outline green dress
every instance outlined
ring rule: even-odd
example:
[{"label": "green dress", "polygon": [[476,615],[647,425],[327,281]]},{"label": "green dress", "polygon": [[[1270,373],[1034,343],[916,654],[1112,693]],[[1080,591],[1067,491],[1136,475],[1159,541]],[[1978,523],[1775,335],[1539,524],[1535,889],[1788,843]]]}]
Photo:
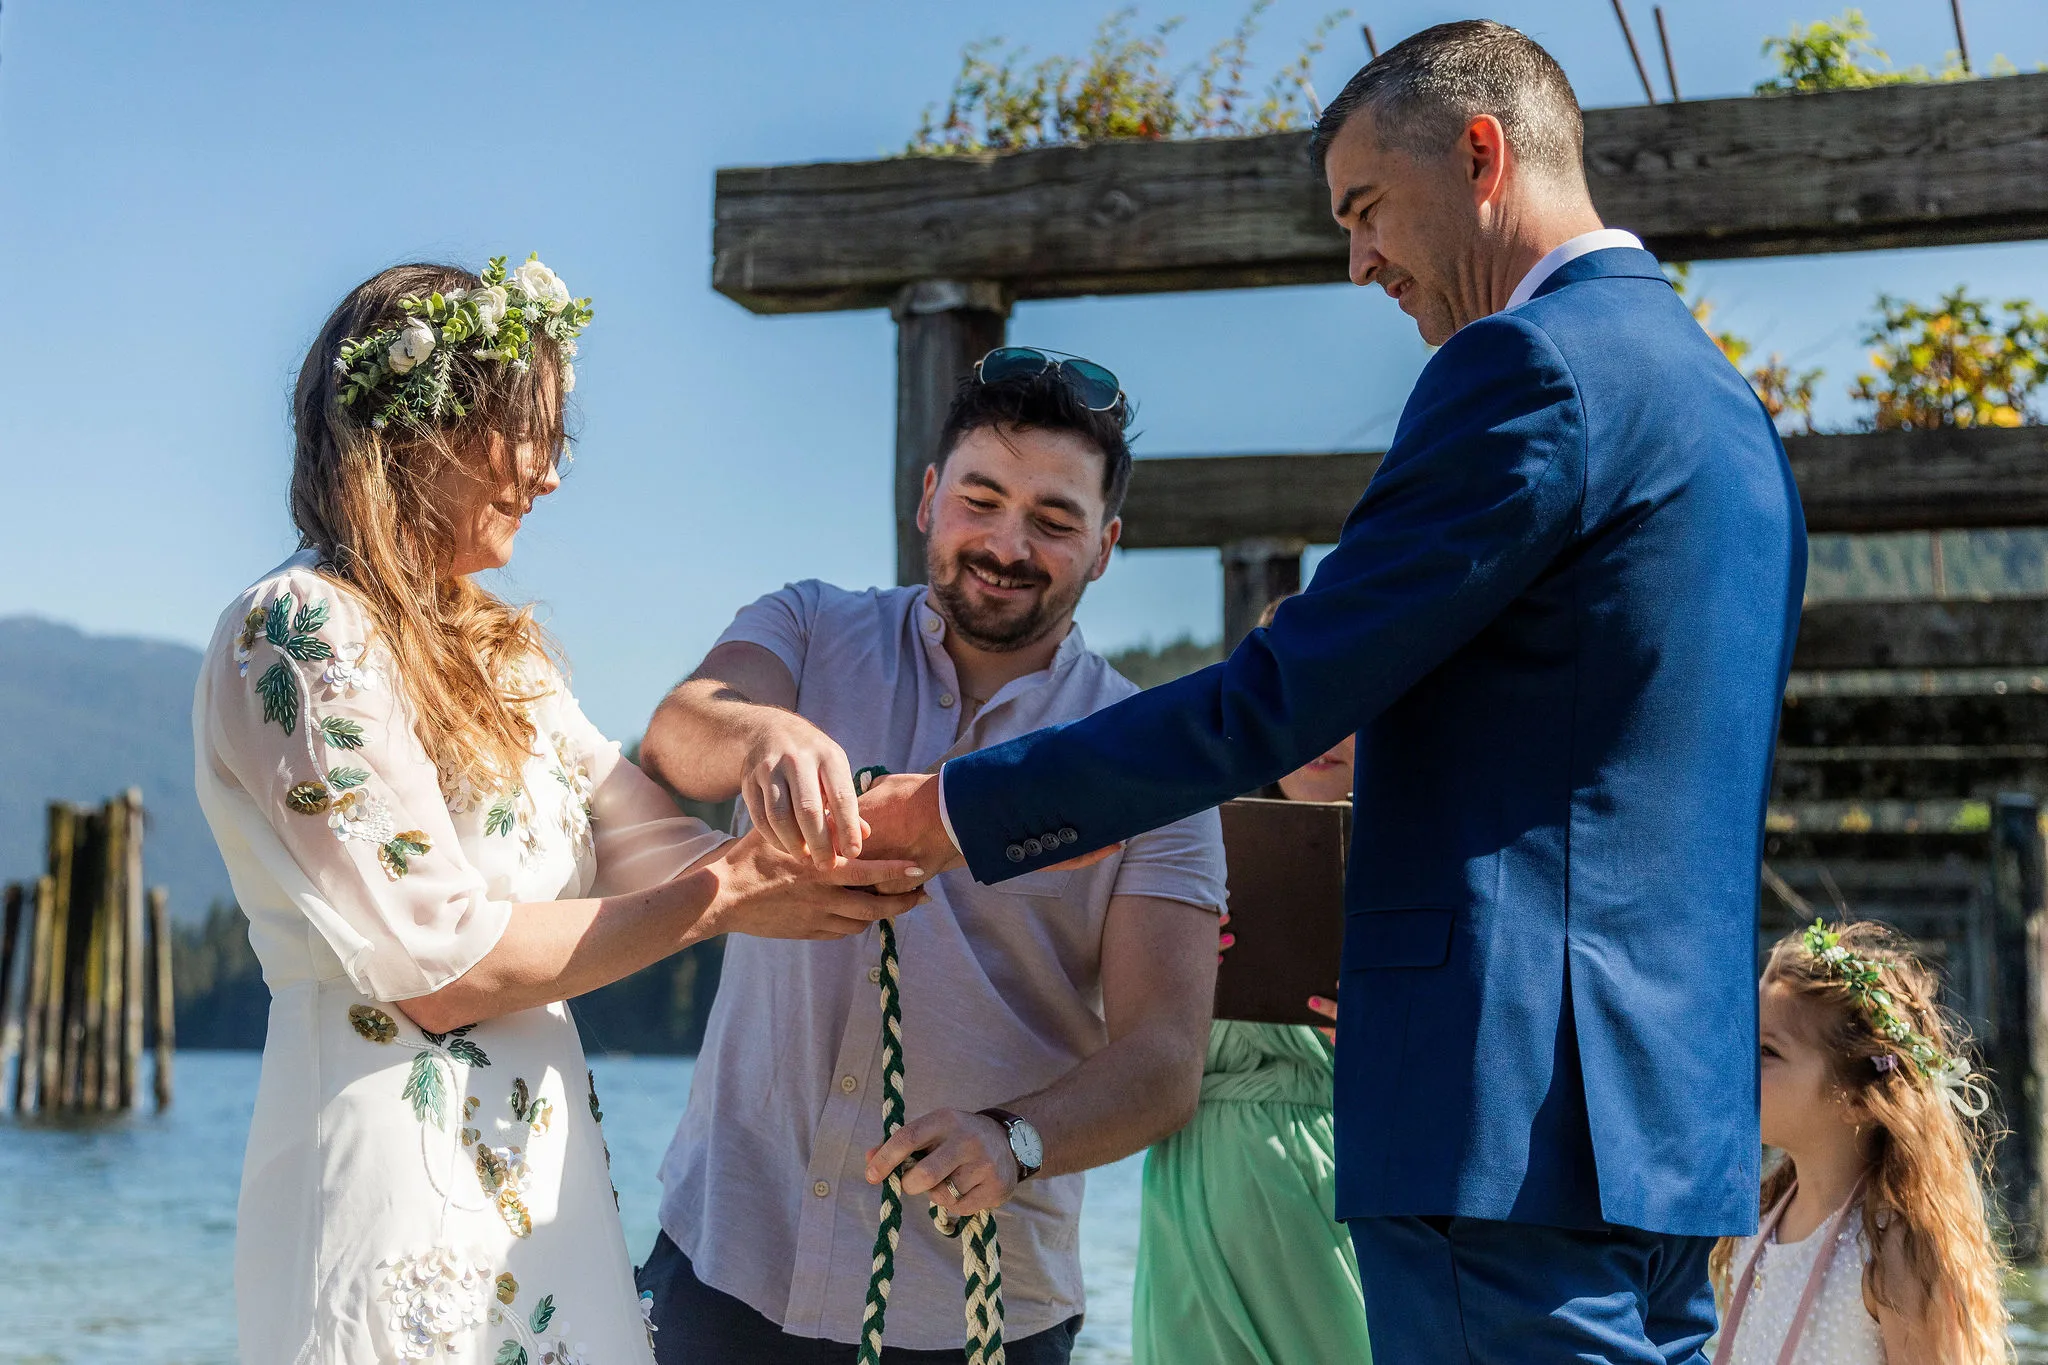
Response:
[{"label": "green dress", "polygon": [[1133,1322],[1134,1365],[1369,1365],[1371,1358],[1357,1264],[1348,1233],[1334,1218],[1334,1153],[1331,1048],[1313,1027],[1216,1021],[1213,1028],[1197,1115],[1186,1128],[1151,1149],[1146,1160]]}]

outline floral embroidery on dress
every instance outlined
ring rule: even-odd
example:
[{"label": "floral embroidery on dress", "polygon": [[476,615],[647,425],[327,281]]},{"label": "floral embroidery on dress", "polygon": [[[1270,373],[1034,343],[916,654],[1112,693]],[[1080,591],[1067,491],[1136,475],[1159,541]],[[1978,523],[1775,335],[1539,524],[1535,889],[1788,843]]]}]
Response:
[{"label": "floral embroidery on dress", "polygon": [[517,1282],[508,1273],[498,1278],[498,1301],[503,1306],[490,1308],[490,1322],[507,1328],[513,1334],[500,1343],[491,1365],[589,1365],[581,1342],[572,1346],[557,1333],[552,1343],[545,1339],[557,1316],[553,1294],[544,1295],[527,1315],[510,1312],[518,1291]]},{"label": "floral embroidery on dress", "polygon": [[382,842],[378,848],[379,861],[387,874],[394,881],[409,873],[411,858],[429,853],[433,845],[424,831],[408,830],[399,832]]},{"label": "floral embroidery on dress", "polygon": [[355,1032],[367,1041],[379,1044],[388,1044],[396,1039],[398,1030],[395,1021],[385,1012],[373,1006],[358,1004],[350,1007],[348,1017]]},{"label": "floral embroidery on dress", "polygon": [[362,642],[350,642],[334,646],[332,657],[321,674],[321,681],[331,694],[343,698],[352,698],[362,691],[375,689],[383,684],[382,670],[368,659],[368,647]]},{"label": "floral embroidery on dress", "polygon": [[[528,1149],[534,1139],[546,1133],[551,1125],[553,1106],[548,1100],[533,1097],[524,1077],[514,1078],[510,1106],[514,1122],[526,1126],[525,1144],[493,1145],[484,1141],[478,1129],[465,1126],[461,1135],[465,1148],[473,1147],[476,1173],[484,1194],[494,1202],[502,1218],[517,1237],[530,1237],[532,1230],[531,1216],[523,1198],[529,1187]],[[473,1118],[479,1103],[473,1095],[465,1102],[464,1119]]]},{"label": "floral embroidery on dress", "polygon": [[[284,592],[264,612],[261,637],[282,656],[257,679],[256,688],[263,702],[264,721],[278,723],[288,735],[295,732],[300,712],[299,683],[291,663],[327,660],[333,657],[333,649],[315,634],[324,625],[330,612],[325,598],[313,599],[299,606],[293,593]],[[252,610],[246,618],[242,637],[253,650],[256,611]],[[236,663],[246,677],[247,652],[238,640]]]},{"label": "floral embroidery on dress", "polygon": [[561,819],[561,829],[581,855],[589,853],[594,846],[592,836],[594,786],[587,767],[577,757],[567,735],[556,731],[550,738],[557,761],[553,776],[567,791]]},{"label": "floral embroidery on dress", "polygon": [[[425,1043],[416,1043],[401,1037],[395,1020],[388,1013],[373,1005],[357,1004],[350,1007],[347,1015],[352,1029],[365,1040],[380,1045],[395,1043],[416,1052],[400,1097],[411,1104],[416,1119],[423,1123],[431,1116],[437,1127],[446,1128],[446,1098],[449,1091],[461,1089],[461,1078],[454,1068],[457,1061],[473,1067],[487,1067],[492,1063],[481,1046],[467,1036],[476,1025],[468,1025],[442,1034],[421,1030]],[[477,1102],[473,1095],[465,1102],[465,1119],[474,1112]],[[471,1130],[465,1130],[465,1143],[472,1141]]]},{"label": "floral embroidery on dress", "polygon": [[250,610],[245,617],[242,629],[233,648],[233,656],[240,676],[246,677],[256,640],[262,636],[268,613],[266,608],[259,606]]},{"label": "floral embroidery on dress", "polygon": [[510,793],[498,797],[486,813],[484,829],[487,836],[510,836],[519,822],[515,804],[523,794],[523,788],[515,786]]},{"label": "floral embroidery on dress", "polygon": [[378,1297],[389,1305],[389,1324],[399,1339],[401,1357],[406,1360],[433,1359],[437,1354],[456,1355],[462,1350],[462,1338],[473,1333],[497,1313],[487,1308],[491,1286],[488,1267],[448,1248],[439,1246],[378,1265],[388,1272]]}]

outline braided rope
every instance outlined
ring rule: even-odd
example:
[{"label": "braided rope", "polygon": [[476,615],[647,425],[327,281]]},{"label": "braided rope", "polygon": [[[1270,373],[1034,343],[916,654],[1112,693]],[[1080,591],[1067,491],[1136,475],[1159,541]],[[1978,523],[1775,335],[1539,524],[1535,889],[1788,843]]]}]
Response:
[{"label": "braided rope", "polygon": [[[1002,1283],[998,1234],[993,1214],[985,1210],[961,1221],[934,1204],[928,1209],[935,1228],[944,1236],[961,1240],[964,1289],[967,1365],[1004,1365]],[[880,1365],[886,1313],[902,1224],[903,1198],[902,1177],[916,1161],[915,1155],[890,1172],[883,1185],[873,1263],[864,1312],[858,1365]],[[882,1013],[882,1100],[885,1142],[902,1128],[906,1120],[898,944],[893,924],[885,919],[878,923],[881,938],[880,997]],[[856,790],[863,794],[887,769],[872,766],[855,773]]]}]

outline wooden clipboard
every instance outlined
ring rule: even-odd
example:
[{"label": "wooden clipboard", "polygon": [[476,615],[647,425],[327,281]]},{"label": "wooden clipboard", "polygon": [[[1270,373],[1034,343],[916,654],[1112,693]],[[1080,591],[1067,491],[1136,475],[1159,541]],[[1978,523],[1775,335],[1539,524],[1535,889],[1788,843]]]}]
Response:
[{"label": "wooden clipboard", "polygon": [[1344,925],[1344,886],[1353,812],[1350,802],[1317,803],[1242,797],[1220,807],[1227,866],[1227,883],[1234,945],[1221,955],[1215,999],[1216,1018],[1257,1022],[1328,1024],[1305,1004],[1311,994],[1333,999],[1339,976]]}]

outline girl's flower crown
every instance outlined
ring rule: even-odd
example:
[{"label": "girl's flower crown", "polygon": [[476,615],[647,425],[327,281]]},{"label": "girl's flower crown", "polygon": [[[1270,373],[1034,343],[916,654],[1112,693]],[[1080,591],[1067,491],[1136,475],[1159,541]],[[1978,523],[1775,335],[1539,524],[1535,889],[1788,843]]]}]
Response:
[{"label": "girl's flower crown", "polygon": [[534,255],[508,274],[505,256],[492,258],[475,289],[458,289],[399,300],[403,322],[342,344],[334,366],[343,378],[338,400],[346,408],[377,397],[383,400],[371,418],[372,427],[382,429],[395,420],[423,429],[468,411],[452,389],[451,374],[458,347],[474,341],[469,355],[526,369],[531,363],[536,333],[545,334],[562,348],[561,386],[564,395],[574,389],[575,338],[593,317],[589,298],[572,299],[564,282]]},{"label": "girl's flower crown", "polygon": [[1897,1048],[1897,1052],[1880,1054],[1874,1061],[1880,1073],[1896,1070],[1901,1055],[1965,1117],[1974,1118],[1988,1110],[1990,1098],[1964,1059],[1940,1051],[1927,1036],[1912,1028],[1894,1006],[1891,994],[1884,988],[1879,965],[1841,945],[1839,931],[1827,929],[1818,917],[1804,932],[1803,943],[1809,955],[1825,974],[1843,983],[1878,1037]]}]

